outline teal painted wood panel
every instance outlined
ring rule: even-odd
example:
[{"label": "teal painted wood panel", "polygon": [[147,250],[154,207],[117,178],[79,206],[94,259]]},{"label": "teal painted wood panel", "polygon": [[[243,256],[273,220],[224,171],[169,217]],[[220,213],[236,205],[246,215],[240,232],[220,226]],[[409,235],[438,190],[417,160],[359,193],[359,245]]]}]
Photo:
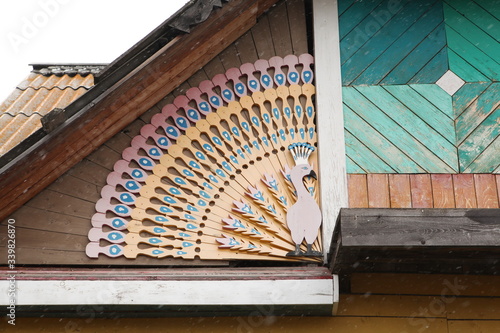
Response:
[{"label": "teal painted wood panel", "polygon": [[450,70],[466,82],[486,82],[491,80],[479,71],[451,49],[448,49],[448,53],[449,63]]},{"label": "teal painted wood panel", "polygon": [[434,83],[438,81],[441,77],[448,69],[448,49],[446,45],[424,66],[416,73],[414,77],[410,79],[407,83],[410,84],[421,84]]},{"label": "teal painted wood panel", "polygon": [[495,28],[495,26],[485,31],[480,28],[466,16],[463,15],[458,12],[452,7],[445,3],[444,6],[444,11],[447,25],[453,29],[481,51],[494,59],[496,55],[500,54],[500,45],[496,39],[491,36],[488,32],[493,32],[500,29],[498,21]]},{"label": "teal painted wood panel", "polygon": [[452,119],[455,119],[452,104],[452,97],[441,88],[434,84],[415,84],[409,86],[442,112]]},{"label": "teal painted wood panel", "polygon": [[[444,23],[441,23],[429,34],[425,37],[421,44],[416,47],[398,64],[391,69],[389,74],[385,78],[380,81],[380,84],[396,84],[400,82],[410,82],[420,71],[424,67],[446,46]],[[434,82],[447,70],[446,61],[441,61],[441,64],[444,65],[440,73],[433,73],[428,70],[421,73],[421,77],[420,80],[424,82]]]},{"label": "teal painted wood panel", "polygon": [[476,172],[487,173],[492,172],[499,167],[500,157],[500,83],[495,82],[489,85],[478,83],[468,85],[459,90],[453,100],[458,112],[463,109],[463,112],[457,114],[456,125],[460,172]]},{"label": "teal painted wood panel", "polygon": [[470,105],[474,101],[491,85],[491,82],[480,82],[478,83],[467,83],[462,86],[453,96],[452,103],[453,103],[454,117],[455,119],[459,117]]},{"label": "teal painted wood panel", "polygon": [[494,112],[489,115],[459,146],[460,172],[488,173],[493,172],[500,164],[500,108],[497,108]]},{"label": "teal painted wood panel", "polygon": [[[359,15],[355,18],[352,12],[347,12],[339,17],[340,42],[341,58],[341,63],[345,62],[355,53],[401,10],[408,0],[403,0],[396,6],[389,6],[389,1],[379,1],[369,2],[371,1],[357,2],[351,9],[363,8],[357,9],[365,16]],[[351,29],[350,32],[346,30]]]},{"label": "teal painted wood panel", "polygon": [[482,8],[476,1],[467,0],[455,0],[451,1],[445,1],[448,5],[454,8],[457,12],[466,17],[478,27],[495,39],[500,43],[500,36],[499,19],[495,17],[492,13],[500,7],[500,0],[492,1],[486,1]]},{"label": "teal painted wood panel", "polygon": [[[377,155],[373,152],[346,129],[345,134],[346,154],[362,171],[363,169],[362,173],[395,173],[395,170],[391,167]],[[348,167],[347,170],[348,173],[355,173],[355,170],[353,170]],[[359,173],[360,169],[357,169],[357,173]]]},{"label": "teal painted wood panel", "polygon": [[[453,146],[442,137],[433,140],[429,140],[435,130],[429,126],[388,93],[382,87],[370,86],[368,87],[344,88],[343,95],[345,99],[344,103],[372,127],[423,169],[427,172],[455,172],[458,166],[456,153]],[[372,149],[377,155],[385,153],[382,146],[378,150]],[[349,130],[352,134],[358,137],[359,131]],[[350,122],[346,120],[346,126],[353,126]],[[388,164],[394,168],[395,164]],[[455,152],[450,154],[450,150]]]},{"label": "teal painted wood panel", "polygon": [[474,0],[474,2],[478,4],[480,6],[485,9],[493,16],[498,20],[500,20],[500,1],[498,0]]},{"label": "teal painted wood panel", "polygon": [[[492,84],[474,99],[469,105],[456,119],[456,135],[458,144],[461,144],[472,132],[477,130],[477,127],[481,125],[495,110],[497,110],[500,104],[500,83],[497,82]],[[496,117],[495,121],[498,121],[497,127],[500,127],[500,119]]]},{"label": "teal painted wood panel", "polygon": [[[353,134],[361,143],[371,151],[376,153],[378,157],[389,165],[397,173],[421,173],[426,171],[401,150],[387,138],[378,131],[360,115],[353,111],[349,106],[358,107],[356,100],[351,99],[357,95],[351,94],[349,90],[354,88],[343,88],[344,102],[344,116],[346,131]],[[358,159],[354,161],[365,170],[370,170],[374,173],[384,173],[384,168],[375,171],[371,163],[364,163]],[[353,159],[356,157],[352,154],[349,156]],[[354,150],[354,147],[349,148]]]},{"label": "teal painted wood panel", "polygon": [[353,161],[352,160],[349,156],[346,156],[346,165],[347,173],[356,174],[362,174],[366,173],[362,168]]},{"label": "teal painted wood panel", "polygon": [[[434,168],[438,166],[450,170],[456,170],[458,165],[456,150],[455,146],[444,138],[440,133],[443,129],[438,127],[444,124],[433,124],[434,128],[430,126],[426,123],[411,110],[390,94],[381,86],[360,86],[355,88],[365,97],[378,107],[384,114],[397,124],[398,128],[392,127],[393,131],[398,130],[400,135],[407,133],[411,136],[412,140],[407,148],[408,153],[419,158],[415,161],[421,165],[425,163],[429,167]],[[451,131],[454,124],[450,123]]]},{"label": "teal painted wood panel", "polygon": [[[390,72],[394,73],[391,83],[396,84],[407,83],[409,79],[404,76],[400,78],[395,68],[417,48],[420,52],[424,54],[424,58],[429,59],[441,49],[439,48],[430,49],[424,41],[430,34],[434,38],[438,37],[431,34],[443,21],[443,15],[442,4],[439,0],[426,12],[420,17],[402,34],[388,47],[350,84],[354,85],[373,84],[379,84]],[[406,66],[405,71],[413,70],[412,73],[406,73],[406,76],[413,77],[419,69]],[[440,35],[443,46],[445,42],[444,32]],[[444,29],[444,24],[441,28]]]},{"label": "teal painted wood panel", "polygon": [[[451,154],[454,154],[455,136],[454,119],[446,114],[446,111],[442,111],[435,106],[421,95],[407,85],[397,85],[393,86],[384,86],[384,89],[387,91],[407,108],[407,113],[412,112],[431,128],[435,130],[435,133],[429,132],[428,135],[440,135],[449,142],[448,148],[451,149]],[[426,131],[425,126],[422,131]],[[412,121],[411,116],[409,121]]]},{"label": "teal painted wood panel", "polygon": [[344,39],[345,36],[354,30],[355,30],[359,23],[368,18],[370,21],[372,16],[370,15],[374,10],[379,5],[382,0],[369,1],[350,1],[340,0],[339,3],[339,7],[345,7],[344,2],[350,3],[348,7],[343,13],[339,15],[339,35],[340,39]]},{"label": "teal painted wood panel", "polygon": [[[494,58],[498,59],[498,55],[491,55],[487,54],[482,51],[451,27],[450,25],[446,24],[446,32],[449,49],[453,51],[457,54],[469,64],[482,74],[491,80],[498,80],[500,77],[500,65]],[[450,68],[452,68],[452,60],[450,57]]]},{"label": "teal painted wood panel", "polygon": [[[434,29],[439,24],[434,21],[438,18],[442,21],[442,8],[439,3],[433,0],[421,0],[419,1],[411,1],[405,4],[403,8],[398,12],[355,52],[348,58],[342,58],[342,81],[344,85],[351,85],[374,61],[383,62],[378,58],[385,58],[388,63],[392,63],[392,68],[380,68],[378,75],[372,73],[377,71],[377,66],[375,65],[369,69],[370,73],[369,78],[360,79],[357,83],[370,84],[376,84],[382,80],[393,67],[398,65],[401,60],[413,51],[428,34],[427,32],[418,31],[432,25]],[[347,50],[342,50],[342,43],[341,46],[341,54],[349,54],[353,52]],[[398,84],[405,84],[408,80],[391,81]],[[391,59],[396,56],[400,58],[395,64]],[[398,47],[392,45],[396,42]],[[416,75],[419,69],[415,69]],[[430,59],[431,55],[426,57]],[[389,52],[385,53],[388,48]],[[417,26],[412,29],[415,24]],[[394,56],[390,54],[394,52]]]}]

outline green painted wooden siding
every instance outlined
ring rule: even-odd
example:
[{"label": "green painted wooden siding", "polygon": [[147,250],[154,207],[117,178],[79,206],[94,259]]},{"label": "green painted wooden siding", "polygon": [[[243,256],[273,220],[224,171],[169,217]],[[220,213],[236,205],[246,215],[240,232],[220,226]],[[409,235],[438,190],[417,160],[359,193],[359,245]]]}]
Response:
[{"label": "green painted wooden siding", "polygon": [[[377,0],[367,1],[339,0],[339,13],[346,147],[348,173],[387,173],[446,173],[451,172],[488,173],[500,171],[500,89],[498,79],[500,68],[500,0]],[[465,83],[458,91],[448,93],[441,88],[439,79],[449,70]]]}]

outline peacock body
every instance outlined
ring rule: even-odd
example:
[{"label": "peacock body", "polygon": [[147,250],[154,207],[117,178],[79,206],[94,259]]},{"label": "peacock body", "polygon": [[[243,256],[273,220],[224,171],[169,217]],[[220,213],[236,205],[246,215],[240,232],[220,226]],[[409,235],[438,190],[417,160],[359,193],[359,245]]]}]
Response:
[{"label": "peacock body", "polygon": [[321,215],[317,200],[317,182],[315,178],[316,142],[312,56],[306,54],[299,56],[276,57],[231,69],[190,89],[156,114],[133,140],[107,178],[107,185],[103,187],[92,222],[86,254],[95,259],[101,254],[113,257],[124,256],[131,259],[143,255],[159,258],[170,257],[188,259],[316,260],[321,253],[320,229]]}]

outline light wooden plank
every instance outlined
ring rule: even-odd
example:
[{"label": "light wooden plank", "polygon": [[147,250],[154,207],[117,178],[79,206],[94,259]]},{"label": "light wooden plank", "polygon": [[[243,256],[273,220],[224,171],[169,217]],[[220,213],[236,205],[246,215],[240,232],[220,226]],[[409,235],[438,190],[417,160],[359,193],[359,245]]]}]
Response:
[{"label": "light wooden plank", "polygon": [[[0,321],[0,329],[5,328],[9,332],[24,333],[35,327],[41,327],[43,332],[88,331],[98,333],[135,333],[144,331],[146,326],[148,331],[160,332],[169,330],[165,328],[176,328],[169,331],[198,333],[213,332],[242,332],[265,333],[273,332],[280,333],[294,332],[299,333],[321,332],[334,329],[338,333],[353,333],[353,327],[357,327],[355,333],[373,333],[373,327],[383,327],[388,332],[413,332],[420,327],[417,319],[410,320],[406,318],[375,318],[353,317],[318,317],[296,316],[276,316],[273,307],[256,306],[253,310],[235,317],[218,317],[210,316],[207,310],[207,317],[161,318],[150,318],[146,319],[130,318],[109,319],[95,318],[95,314],[99,311],[100,307],[92,307],[82,314],[88,316],[84,318],[24,318],[16,322],[16,326],[9,325],[6,321]],[[437,319],[427,323],[425,333],[448,333],[445,319]]]},{"label": "light wooden plank", "polygon": [[454,174],[453,177],[453,184],[454,192],[455,196],[456,208],[477,208],[477,204],[475,188],[474,183],[474,176],[471,174]]},{"label": "light wooden plank", "polygon": [[486,333],[493,332],[498,332],[500,329],[500,321],[473,321],[453,320],[449,320],[448,323],[448,333],[461,333],[482,332]]},{"label": "light wooden plank", "polygon": [[434,202],[434,208],[456,208],[455,201],[453,183],[452,175],[448,174],[431,174],[432,189],[432,193]]},{"label": "light wooden plank", "polygon": [[498,191],[495,179],[495,175],[489,174],[474,174],[474,182],[478,208],[499,208],[499,204]]},{"label": "light wooden plank", "polygon": [[[453,319],[468,320],[472,319],[485,320],[491,319],[500,320],[500,298],[461,298],[463,297],[455,299],[448,299],[448,304],[446,305],[447,315],[448,319]],[[500,321],[499,323],[499,329],[500,327]]]},{"label": "light wooden plank", "polygon": [[316,80],[317,92],[316,97],[317,113],[316,117],[318,142],[320,179],[327,180],[321,182],[321,203],[323,218],[323,240],[324,248],[329,250],[335,225],[340,208],[348,206],[348,199],[346,169],[343,110],[342,99],[342,88],[340,66],[340,52],[339,45],[337,1],[321,0],[313,0],[315,54],[315,67],[322,69],[316,72]]},{"label": "light wooden plank", "polygon": [[[368,293],[363,295],[341,294],[339,302],[338,316],[377,317],[421,317],[446,318],[446,309],[439,297],[427,296],[379,295],[375,295]],[[435,311],[429,311],[429,304],[436,305]]]},{"label": "light wooden plank", "polygon": [[368,201],[367,180],[367,176],[363,174],[349,174],[348,177],[349,208],[368,208]]},{"label": "light wooden plank", "polygon": [[290,27],[290,32],[292,43],[293,50],[293,54],[298,55],[308,53],[308,40],[307,36],[306,15],[305,5],[303,0],[288,0],[286,3],[287,7],[288,19],[288,23]]},{"label": "light wooden plank", "polygon": [[410,178],[412,208],[433,208],[434,204],[433,203],[431,176],[428,174],[411,174]]},{"label": "light wooden plank", "polygon": [[[332,279],[239,280],[235,279],[214,281],[206,280],[200,280],[195,282],[188,280],[170,280],[166,281],[156,280],[50,280],[17,280],[17,305],[98,305],[136,305],[140,304],[159,305],[289,305],[334,305],[338,300],[333,288],[339,289]],[[8,304],[7,292],[0,296],[0,304]],[[6,290],[9,282],[4,279],[0,283],[1,288]],[[103,294],[102,290],[108,291]]]},{"label": "light wooden plank", "polygon": [[363,294],[368,292],[372,294],[431,295],[442,296],[469,296],[500,297],[500,276],[460,275],[432,274],[410,274],[376,273],[366,274],[360,273],[354,273],[351,278],[351,292]]},{"label": "light wooden plank", "polygon": [[388,174],[389,183],[390,203],[390,208],[412,208],[411,194],[410,181],[409,175],[403,174]]},{"label": "light wooden plank", "polygon": [[389,189],[388,174],[368,174],[367,177],[368,201],[368,208],[390,208],[390,196]]}]

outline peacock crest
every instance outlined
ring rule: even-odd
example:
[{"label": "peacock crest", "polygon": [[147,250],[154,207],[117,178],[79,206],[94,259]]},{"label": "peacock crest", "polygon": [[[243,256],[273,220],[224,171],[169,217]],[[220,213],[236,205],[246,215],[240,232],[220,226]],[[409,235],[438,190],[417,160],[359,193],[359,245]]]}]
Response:
[{"label": "peacock crest", "polygon": [[112,257],[124,256],[132,259],[142,255],[159,258],[170,257],[188,259],[318,260],[321,253],[320,225],[321,215],[317,201],[316,160],[316,142],[312,56],[306,54],[299,56],[276,57],[242,65],[201,83],[167,105],[144,126],[109,174],[93,217],[86,254],[95,259],[100,253]]}]

